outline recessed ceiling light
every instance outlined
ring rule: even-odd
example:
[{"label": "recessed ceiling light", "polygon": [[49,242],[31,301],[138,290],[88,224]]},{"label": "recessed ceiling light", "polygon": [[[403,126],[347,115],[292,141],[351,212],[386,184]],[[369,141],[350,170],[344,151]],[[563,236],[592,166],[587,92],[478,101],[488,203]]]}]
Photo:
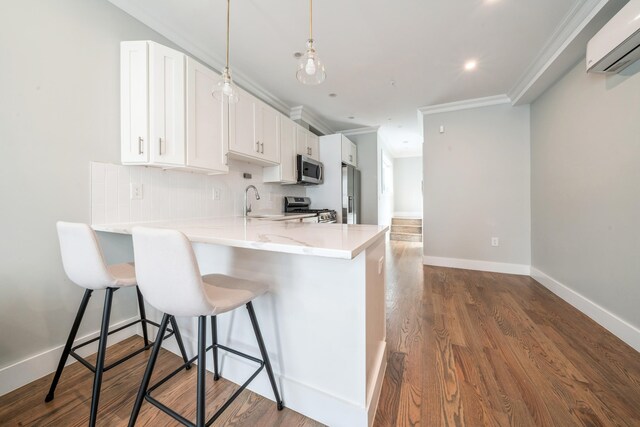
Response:
[{"label": "recessed ceiling light", "polygon": [[335,93],[329,93],[328,96],[333,98],[337,97],[337,94]]},{"label": "recessed ceiling light", "polygon": [[356,118],[353,116],[350,116],[347,118],[352,120]]},{"label": "recessed ceiling light", "polygon": [[293,57],[297,59],[298,59],[303,56],[303,53],[301,52],[294,52]]},{"label": "recessed ceiling light", "polygon": [[395,87],[396,83],[396,81],[394,80],[390,80],[390,85],[394,87]]},{"label": "recessed ceiling light", "polygon": [[406,141],[403,141],[404,144],[408,144],[408,141],[404,140]]},{"label": "recessed ceiling light", "polygon": [[477,67],[477,61],[475,60],[468,60],[464,65],[464,69],[467,71],[471,71],[476,69]]},{"label": "recessed ceiling light", "polygon": [[391,118],[386,119],[389,121],[390,121],[393,119]]}]

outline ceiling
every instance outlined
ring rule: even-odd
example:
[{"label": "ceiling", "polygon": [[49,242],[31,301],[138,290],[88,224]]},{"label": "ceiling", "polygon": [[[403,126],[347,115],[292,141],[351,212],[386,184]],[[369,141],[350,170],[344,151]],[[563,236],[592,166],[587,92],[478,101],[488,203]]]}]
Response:
[{"label": "ceiling", "polygon": [[[304,0],[243,0],[231,2],[231,66],[236,82],[250,90],[257,87],[263,92],[257,95],[271,102],[275,99],[280,109],[302,105],[311,110],[333,131],[379,125],[395,156],[421,155],[421,131],[418,127],[417,112],[418,107],[509,93],[520,81],[543,50],[572,13],[589,0],[316,0],[314,4],[314,36],[317,51],[327,68],[327,80],[319,86],[303,86],[295,80],[296,62],[294,52],[303,51],[308,34],[309,2]],[[220,69],[224,56],[226,0],[109,0],[215,68]],[[464,71],[464,64],[469,58],[477,61],[477,69],[471,72]]]}]

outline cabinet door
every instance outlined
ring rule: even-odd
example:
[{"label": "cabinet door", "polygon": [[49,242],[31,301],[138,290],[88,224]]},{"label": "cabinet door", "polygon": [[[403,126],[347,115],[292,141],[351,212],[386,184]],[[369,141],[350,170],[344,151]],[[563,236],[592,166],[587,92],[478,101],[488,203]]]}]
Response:
[{"label": "cabinet door", "polygon": [[205,169],[217,172],[228,172],[228,166],[226,165],[227,145],[225,140],[224,121],[227,117],[224,111],[225,101],[217,100],[212,96],[211,91],[222,78],[214,72],[191,58],[187,58],[186,70],[187,88],[186,94],[187,102],[186,118],[187,122],[187,139],[186,166],[191,167]]},{"label": "cabinet door", "polygon": [[295,145],[296,137],[296,127],[293,121],[286,117],[282,116],[280,119],[280,146],[281,154],[280,158],[281,178],[281,182],[296,182],[296,149]]},{"label": "cabinet door", "polygon": [[342,136],[341,139],[342,158],[342,162],[347,164],[351,164],[350,156],[351,154],[351,143],[346,137]]},{"label": "cabinet door", "polygon": [[356,167],[357,167],[357,147],[355,143],[351,143],[351,161],[353,166]]},{"label": "cabinet door", "polygon": [[307,135],[308,131],[300,126],[298,125],[294,125],[296,129],[296,154],[301,155],[308,157],[309,153],[307,145]]},{"label": "cabinet door", "polygon": [[308,150],[309,150],[309,157],[319,161],[319,137],[316,135],[310,132],[308,132],[306,137]]},{"label": "cabinet door", "polygon": [[149,159],[148,140],[148,128],[149,124],[148,109],[148,47],[145,41],[121,42],[121,160],[123,164],[134,164],[147,163]]},{"label": "cabinet door", "polygon": [[177,51],[155,43],[150,43],[149,48],[150,72],[150,142],[149,146],[151,162],[162,165],[173,165],[184,166],[185,160],[185,55]]},{"label": "cabinet door", "polygon": [[279,131],[280,115],[276,110],[257,100],[255,104],[256,118],[256,140],[259,145],[259,155],[265,160],[270,161],[275,163],[279,163],[280,157],[280,138]]},{"label": "cabinet door", "polygon": [[229,104],[229,150],[239,154],[254,157],[259,157],[260,148],[255,133],[255,98],[245,91],[238,89],[238,102],[233,104]]}]

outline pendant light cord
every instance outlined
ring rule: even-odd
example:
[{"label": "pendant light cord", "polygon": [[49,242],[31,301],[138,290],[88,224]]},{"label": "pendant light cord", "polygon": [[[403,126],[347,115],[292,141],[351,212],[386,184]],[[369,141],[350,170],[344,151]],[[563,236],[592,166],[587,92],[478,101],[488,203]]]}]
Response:
[{"label": "pendant light cord", "polygon": [[230,30],[230,0],[227,0],[227,32],[226,37],[227,35],[226,52],[226,67],[228,70],[229,64],[229,50]]},{"label": "pendant light cord", "polygon": [[313,0],[310,0],[310,36],[310,40],[313,40],[312,30],[313,26]]}]

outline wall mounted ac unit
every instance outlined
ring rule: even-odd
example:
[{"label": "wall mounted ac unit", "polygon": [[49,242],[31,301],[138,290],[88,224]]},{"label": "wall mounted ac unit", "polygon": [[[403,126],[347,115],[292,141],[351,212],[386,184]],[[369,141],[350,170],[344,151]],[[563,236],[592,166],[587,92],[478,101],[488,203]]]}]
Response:
[{"label": "wall mounted ac unit", "polygon": [[640,0],[631,0],[590,40],[587,46],[587,72],[600,73],[617,73],[633,63],[640,58]]}]

